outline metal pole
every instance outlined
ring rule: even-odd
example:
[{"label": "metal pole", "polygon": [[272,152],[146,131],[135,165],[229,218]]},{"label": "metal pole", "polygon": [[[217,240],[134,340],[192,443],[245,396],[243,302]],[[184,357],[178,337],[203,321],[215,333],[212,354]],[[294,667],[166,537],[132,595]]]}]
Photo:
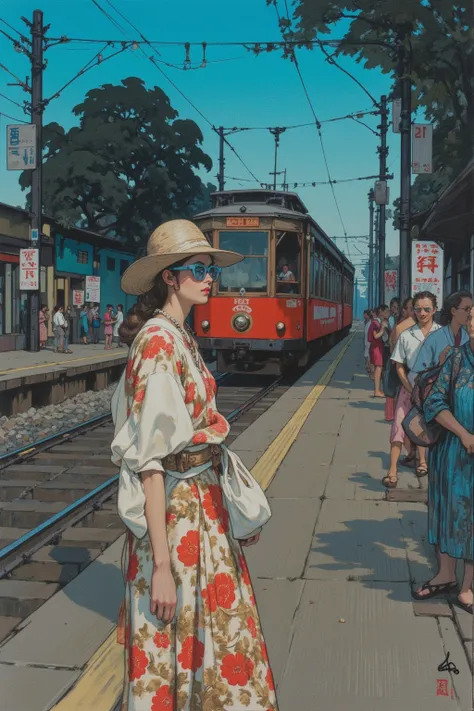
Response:
[{"label": "metal pole", "polygon": [[[379,275],[379,303],[383,304],[385,300],[385,267],[386,245],[386,204],[380,204],[378,241],[379,247],[379,261],[378,265]],[[380,134],[381,142],[378,150],[379,154],[379,180],[387,182],[387,158],[389,150],[387,146],[388,120],[387,97],[382,95],[380,109],[381,117]]]},{"label": "metal pole", "polygon": [[373,309],[382,304],[377,303],[380,289],[379,284],[379,270],[376,266],[379,262],[379,245],[378,241],[379,233],[379,224],[380,206],[377,206],[375,213],[375,224],[374,229],[376,237],[375,249],[374,268],[373,275],[374,273],[374,281],[373,304]]},{"label": "metal pole", "polygon": [[274,136],[275,140],[274,166],[273,174],[274,176],[273,190],[276,191],[277,183],[276,184],[277,178],[277,166],[278,150],[280,139],[280,135],[286,131],[286,128],[277,127],[269,129],[270,133]]},{"label": "metal pole", "polygon": [[369,201],[369,262],[368,285],[368,308],[373,308],[374,264],[374,190],[372,189],[368,193]]},{"label": "metal pole", "polygon": [[28,349],[31,353],[40,351],[39,342],[39,315],[41,292],[41,257],[42,235],[42,132],[43,106],[43,37],[44,33],[43,22],[43,11],[35,10],[33,14],[33,23],[31,28],[32,38],[32,90],[31,119],[36,128],[36,148],[37,160],[36,169],[32,171],[31,202],[31,229],[38,229],[38,241],[36,245],[38,252],[39,276],[38,290],[30,292],[29,299],[29,328]]},{"label": "metal pole", "polygon": [[411,224],[411,161],[412,101],[411,97],[412,85],[410,73],[411,69],[411,62],[410,51],[406,44],[401,44],[400,69],[401,121],[400,129],[401,135],[401,171],[400,194],[400,297],[402,301],[410,296],[411,290],[411,238],[410,234]]},{"label": "metal pole", "polygon": [[224,169],[225,165],[224,150],[224,127],[220,126],[218,130],[219,140],[219,169],[217,179],[218,177],[218,185],[219,191],[223,191],[225,186]]}]

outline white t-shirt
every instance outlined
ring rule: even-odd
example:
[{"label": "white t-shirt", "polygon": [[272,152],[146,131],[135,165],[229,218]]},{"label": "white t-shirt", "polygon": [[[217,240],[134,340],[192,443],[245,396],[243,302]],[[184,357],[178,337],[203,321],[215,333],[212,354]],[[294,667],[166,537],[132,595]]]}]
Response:
[{"label": "white t-shirt", "polygon": [[66,325],[66,321],[62,312],[58,311],[54,314],[53,320],[53,324],[57,327],[58,326],[65,327]]},{"label": "white t-shirt", "polygon": [[279,280],[294,280],[294,276],[293,274],[289,269],[286,273],[282,272],[281,272],[279,276]]},{"label": "white t-shirt", "polygon": [[[397,363],[401,363],[406,365],[409,372],[408,377],[409,382],[413,385],[416,377],[416,372],[412,372],[421,347],[425,340],[425,336],[419,326],[416,324],[403,332],[398,339],[390,359]],[[433,323],[430,334],[440,329],[439,324]]]},{"label": "white t-shirt", "polygon": [[124,316],[122,311],[118,311],[115,317],[116,318],[116,322],[114,325],[113,333],[114,337],[118,337],[119,335],[118,331],[124,319]]}]

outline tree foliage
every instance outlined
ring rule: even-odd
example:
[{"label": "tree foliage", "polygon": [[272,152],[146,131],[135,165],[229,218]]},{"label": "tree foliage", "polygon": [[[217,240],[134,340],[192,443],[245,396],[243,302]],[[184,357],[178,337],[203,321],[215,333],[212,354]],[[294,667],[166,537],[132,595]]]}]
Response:
[{"label": "tree foliage", "polygon": [[[434,123],[434,175],[417,177],[413,192],[413,212],[427,208],[446,185],[463,169],[474,153],[474,3],[470,0],[359,0],[293,0],[293,18],[282,20],[282,29],[287,37],[299,40],[326,39],[329,32],[349,42],[368,42],[383,41],[395,47],[398,42],[404,42],[408,48],[406,37],[410,34],[413,84],[413,109],[423,109],[428,121]],[[388,48],[375,45],[359,45],[343,44],[334,52],[350,55],[367,68],[378,68],[388,74],[396,69],[396,54]]]},{"label": "tree foliage", "polygon": [[[146,238],[152,228],[164,220],[177,216],[183,217],[207,206],[209,193],[215,188],[210,184],[204,185],[195,172],[201,168],[211,170],[212,160],[200,148],[204,137],[195,121],[179,118],[168,97],[160,88],[146,89],[143,80],[129,77],[116,86],[108,84],[88,92],[84,101],[72,110],[79,119],[79,125],[67,131],[56,123],[49,123],[43,130],[44,156],[43,179],[43,200],[45,212],[67,226],[80,226],[106,235],[122,237],[129,241]],[[31,172],[25,170],[19,178],[22,189],[30,187]]]}]

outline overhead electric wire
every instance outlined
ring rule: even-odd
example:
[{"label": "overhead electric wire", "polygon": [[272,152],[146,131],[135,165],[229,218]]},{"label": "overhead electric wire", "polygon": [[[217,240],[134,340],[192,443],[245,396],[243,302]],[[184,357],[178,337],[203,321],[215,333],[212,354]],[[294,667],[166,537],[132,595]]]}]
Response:
[{"label": "overhead electric wire", "polygon": [[12,72],[4,65],[0,62],[0,68],[2,69],[11,76],[16,79],[18,83],[24,90],[31,91],[30,87]]},{"label": "overhead electric wire", "polygon": [[[172,80],[157,63],[155,58],[147,56],[140,44],[140,48],[142,52],[152,63],[156,68],[165,78],[188,104],[192,107],[211,128],[214,132],[218,134],[218,130],[210,120],[187,96]],[[256,182],[261,183],[225,136],[224,141],[240,162]],[[152,51],[160,56],[159,52],[155,49],[142,33],[121,13],[117,10],[111,2],[107,0],[108,4],[134,29],[138,32],[143,39],[145,44],[149,45]],[[96,0],[93,0],[94,4],[97,4]]]},{"label": "overhead electric wire", "polygon": [[[291,47],[291,58],[297,71],[298,76],[314,119],[314,123],[317,131],[320,143],[327,174],[336,208],[345,236],[347,232],[337,198],[328,163],[326,152],[322,135],[322,125],[317,116],[312,102],[301,72],[296,54],[295,48]],[[283,30],[281,26],[281,19],[277,4],[278,0],[274,0],[274,6],[276,11],[281,32],[284,41]],[[348,239],[346,241],[348,256],[351,257]]]},{"label": "overhead electric wire", "polygon": [[23,123],[27,124],[31,122],[24,120],[26,119],[20,119],[12,116],[0,111],[0,116],[4,116],[4,117],[9,119],[18,123]]},{"label": "overhead electric wire", "polygon": [[324,54],[326,58],[327,62],[339,69],[343,73],[355,82],[366,94],[370,98],[376,108],[380,109],[380,104],[359,80],[350,73],[349,71],[342,67],[335,61],[334,56],[330,55],[326,50],[324,44],[320,40],[316,40],[316,43]]},{"label": "overhead electric wire", "polygon": [[21,104],[15,101],[9,97],[0,92],[0,97],[1,97],[13,104],[22,109],[25,108]]},{"label": "overhead electric wire", "polygon": [[4,24],[6,26],[11,30],[19,35],[21,39],[25,40],[29,42],[25,36],[18,30],[2,18],[0,16],[0,22]]}]

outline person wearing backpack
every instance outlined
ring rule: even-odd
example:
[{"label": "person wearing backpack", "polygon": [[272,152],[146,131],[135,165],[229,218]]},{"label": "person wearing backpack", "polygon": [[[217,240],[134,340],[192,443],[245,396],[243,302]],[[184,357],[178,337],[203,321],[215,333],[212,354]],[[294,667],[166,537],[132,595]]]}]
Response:
[{"label": "person wearing backpack", "polygon": [[[444,436],[439,437],[429,452],[430,472],[428,494],[428,524],[429,542],[436,547],[439,567],[436,575],[411,594],[415,600],[425,600],[448,593],[457,593],[457,604],[469,614],[473,615],[474,528],[474,308],[470,309],[467,321],[469,341],[459,348],[455,348],[446,360],[423,405],[424,418],[428,424],[436,422],[445,430]],[[456,578],[456,565],[458,560],[464,560],[464,574],[460,590]]]},{"label": "person wearing backpack", "polygon": [[[437,307],[436,297],[430,292],[419,292],[414,296],[413,303],[417,323],[403,332],[398,339],[391,357],[392,361],[396,363],[396,371],[402,386],[400,389],[395,407],[395,415],[390,438],[390,467],[382,482],[387,488],[395,488],[398,483],[398,464],[403,444],[405,443],[406,436],[402,424],[404,419],[411,409],[411,395],[416,374],[412,370],[422,344],[430,333],[441,327],[432,321]],[[425,476],[428,471],[424,447],[418,447],[419,462],[416,472],[418,477]]]}]

